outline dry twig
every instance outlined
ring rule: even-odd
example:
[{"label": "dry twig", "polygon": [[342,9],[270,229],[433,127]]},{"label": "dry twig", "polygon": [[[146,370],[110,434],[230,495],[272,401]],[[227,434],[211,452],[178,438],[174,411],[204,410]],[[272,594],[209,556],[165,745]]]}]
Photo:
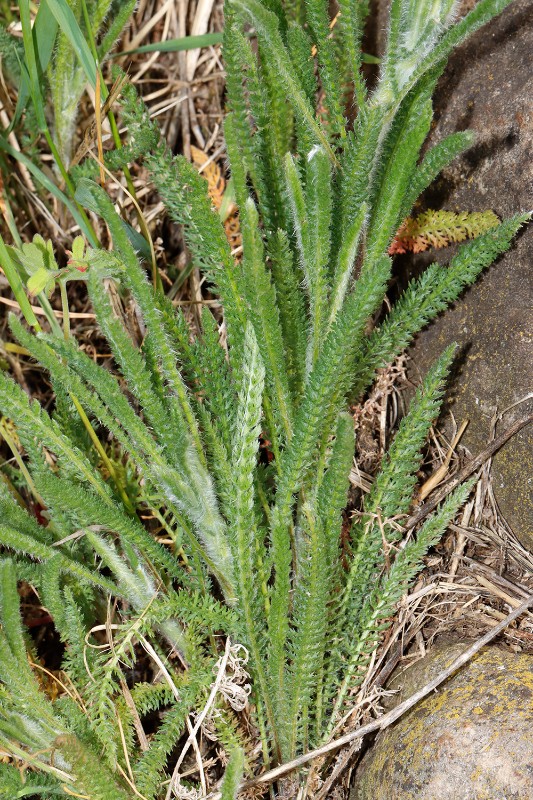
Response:
[{"label": "dry twig", "polygon": [[421,522],[437,507],[440,502],[462,483],[470,477],[483,463],[489,459],[513,436],[533,421],[533,413],[526,417],[518,420],[505,431],[492,441],[489,445],[454,476],[436,493],[434,497],[417,510],[403,525],[406,532],[412,529]]}]

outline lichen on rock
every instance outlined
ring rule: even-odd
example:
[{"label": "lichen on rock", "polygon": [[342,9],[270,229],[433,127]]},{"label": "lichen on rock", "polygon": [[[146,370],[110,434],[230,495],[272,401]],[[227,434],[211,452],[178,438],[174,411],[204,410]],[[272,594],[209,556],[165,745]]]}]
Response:
[{"label": "lichen on rock", "polygon": [[[478,800],[531,800],[533,796],[533,657],[492,646],[485,648],[470,662],[428,697],[380,735],[363,760],[356,774],[356,781],[351,800]],[[396,701],[404,700],[448,665],[468,646],[468,642],[450,644],[445,642],[392,681],[392,687],[402,687]]]}]

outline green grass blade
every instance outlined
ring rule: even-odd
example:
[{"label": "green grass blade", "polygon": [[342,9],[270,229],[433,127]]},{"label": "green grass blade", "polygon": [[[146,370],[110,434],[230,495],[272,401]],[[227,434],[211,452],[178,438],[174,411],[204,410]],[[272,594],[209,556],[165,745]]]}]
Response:
[{"label": "green grass blade", "polygon": [[33,161],[21,152],[14,149],[7,141],[4,137],[0,136],[0,148],[25,166],[41,185],[65,206],[69,211],[79,227],[81,231],[89,241],[93,247],[98,247],[99,243],[94,233],[77,207],[58,187]]},{"label": "green grass blade", "polygon": [[[44,74],[51,58],[57,34],[57,22],[50,11],[46,0],[41,0],[32,31],[39,72]],[[15,112],[9,128],[9,131],[15,126],[24,110],[31,95],[30,78],[28,71],[22,70],[20,84]],[[22,8],[23,1],[19,4]],[[21,12],[21,19],[24,12]]]},{"label": "green grass blade", "polygon": [[44,131],[46,124],[44,110],[44,105],[41,94],[39,74],[34,37],[31,22],[29,0],[20,0],[19,5],[20,20],[22,29],[25,59],[26,62],[22,71],[22,75],[26,71],[29,92],[32,98],[39,128]]},{"label": "green grass blade", "polygon": [[25,291],[18,271],[12,260],[4,242],[0,235],[0,263],[12,291],[28,324],[37,330],[40,330],[40,326],[34,313]]},{"label": "green grass blade", "polygon": [[94,58],[86,39],[80,28],[73,12],[66,0],[47,0],[50,10],[56,19],[59,26],[68,39],[81,64],[90,85],[95,89],[96,83],[97,70]]},{"label": "green grass blade", "polygon": [[122,51],[116,54],[116,57],[126,55],[130,55],[157,52],[177,52],[190,50],[217,45],[222,43],[223,39],[223,32],[217,32],[194,36],[187,36],[148,44],[129,50]]}]

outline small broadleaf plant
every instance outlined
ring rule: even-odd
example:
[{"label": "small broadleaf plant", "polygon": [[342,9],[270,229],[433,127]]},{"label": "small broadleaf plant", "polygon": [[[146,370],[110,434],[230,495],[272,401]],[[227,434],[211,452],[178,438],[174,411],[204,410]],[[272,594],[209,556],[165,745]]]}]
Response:
[{"label": "small broadleaf plant", "polygon": [[[0,796],[89,797],[93,800],[163,800],[193,789],[179,772],[197,720],[208,721],[231,759],[222,787],[223,798],[236,797],[241,774],[249,780],[258,769],[254,737],[260,739],[265,765],[280,763],[325,742],[339,731],[399,599],[469,493],[470,485],[458,489],[408,538],[398,523],[410,510],[425,439],[438,411],[454,349],[449,347],[424,378],[340,550],[354,449],[354,432],[347,401],[361,396],[378,370],[400,354],[413,338],[507,248],[528,215],[517,214],[460,246],[448,265],[432,264],[404,290],[388,313],[382,309],[393,262],[387,251],[402,221],[437,173],[474,141],[470,132],[451,134],[418,160],[432,121],[431,96],[450,50],[506,6],[508,0],[482,0],[457,24],[452,0],[391,0],[387,47],[376,87],[369,93],[361,69],[361,40],[368,4],[362,0],[341,0],[337,25],[331,30],[325,4],[226,0],[223,50],[227,72],[226,142],[242,238],[242,256],[234,257],[205,181],[183,157],[173,157],[132,86],[124,90],[122,120],[128,131],[127,146],[106,156],[114,169],[141,158],[174,221],[182,225],[188,249],[224,308],[224,347],[217,320],[206,306],[196,335],[160,289],[151,286],[126,227],[103,188],[78,172],[76,202],[107,222],[113,249],[73,247],[73,269],[82,264],[94,310],[113,355],[118,375],[94,362],[69,335],[28,328],[12,316],[12,334],[48,374],[55,393],[55,408],[45,409],[0,371],[0,411],[15,424],[22,450],[0,484],[0,534],[6,552],[0,566],[0,746],[12,761],[0,765]],[[61,697],[50,701],[38,681],[38,653],[21,622],[16,580],[33,585],[65,647]],[[232,642],[247,649],[250,699],[246,716],[227,687]],[[140,347],[110,302],[110,281],[135,302],[144,339]],[[120,470],[104,462],[100,440],[112,441],[116,459],[139,479],[139,493],[126,492]],[[142,681],[135,671],[140,651],[152,666]],[[258,47],[242,32],[252,26]]]}]

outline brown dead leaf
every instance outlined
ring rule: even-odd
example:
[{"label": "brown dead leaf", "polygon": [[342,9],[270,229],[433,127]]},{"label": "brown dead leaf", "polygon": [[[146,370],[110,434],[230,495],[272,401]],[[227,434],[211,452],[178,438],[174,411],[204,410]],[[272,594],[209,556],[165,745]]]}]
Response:
[{"label": "brown dead leaf", "polygon": [[219,166],[215,160],[209,161],[209,157],[201,150],[191,145],[191,154],[193,159],[193,163],[201,170],[201,174],[205,177],[208,183],[208,191],[214,206],[218,211],[220,208],[226,186],[226,183]]},{"label": "brown dead leaf", "polygon": [[[222,204],[224,193],[226,186],[226,182],[219,166],[215,161],[209,161],[209,157],[201,150],[191,145],[191,153],[193,161],[207,181],[209,194],[215,208],[219,210]],[[227,238],[232,250],[239,248],[242,244],[238,212],[237,208],[233,204],[224,222],[224,226]]]}]

